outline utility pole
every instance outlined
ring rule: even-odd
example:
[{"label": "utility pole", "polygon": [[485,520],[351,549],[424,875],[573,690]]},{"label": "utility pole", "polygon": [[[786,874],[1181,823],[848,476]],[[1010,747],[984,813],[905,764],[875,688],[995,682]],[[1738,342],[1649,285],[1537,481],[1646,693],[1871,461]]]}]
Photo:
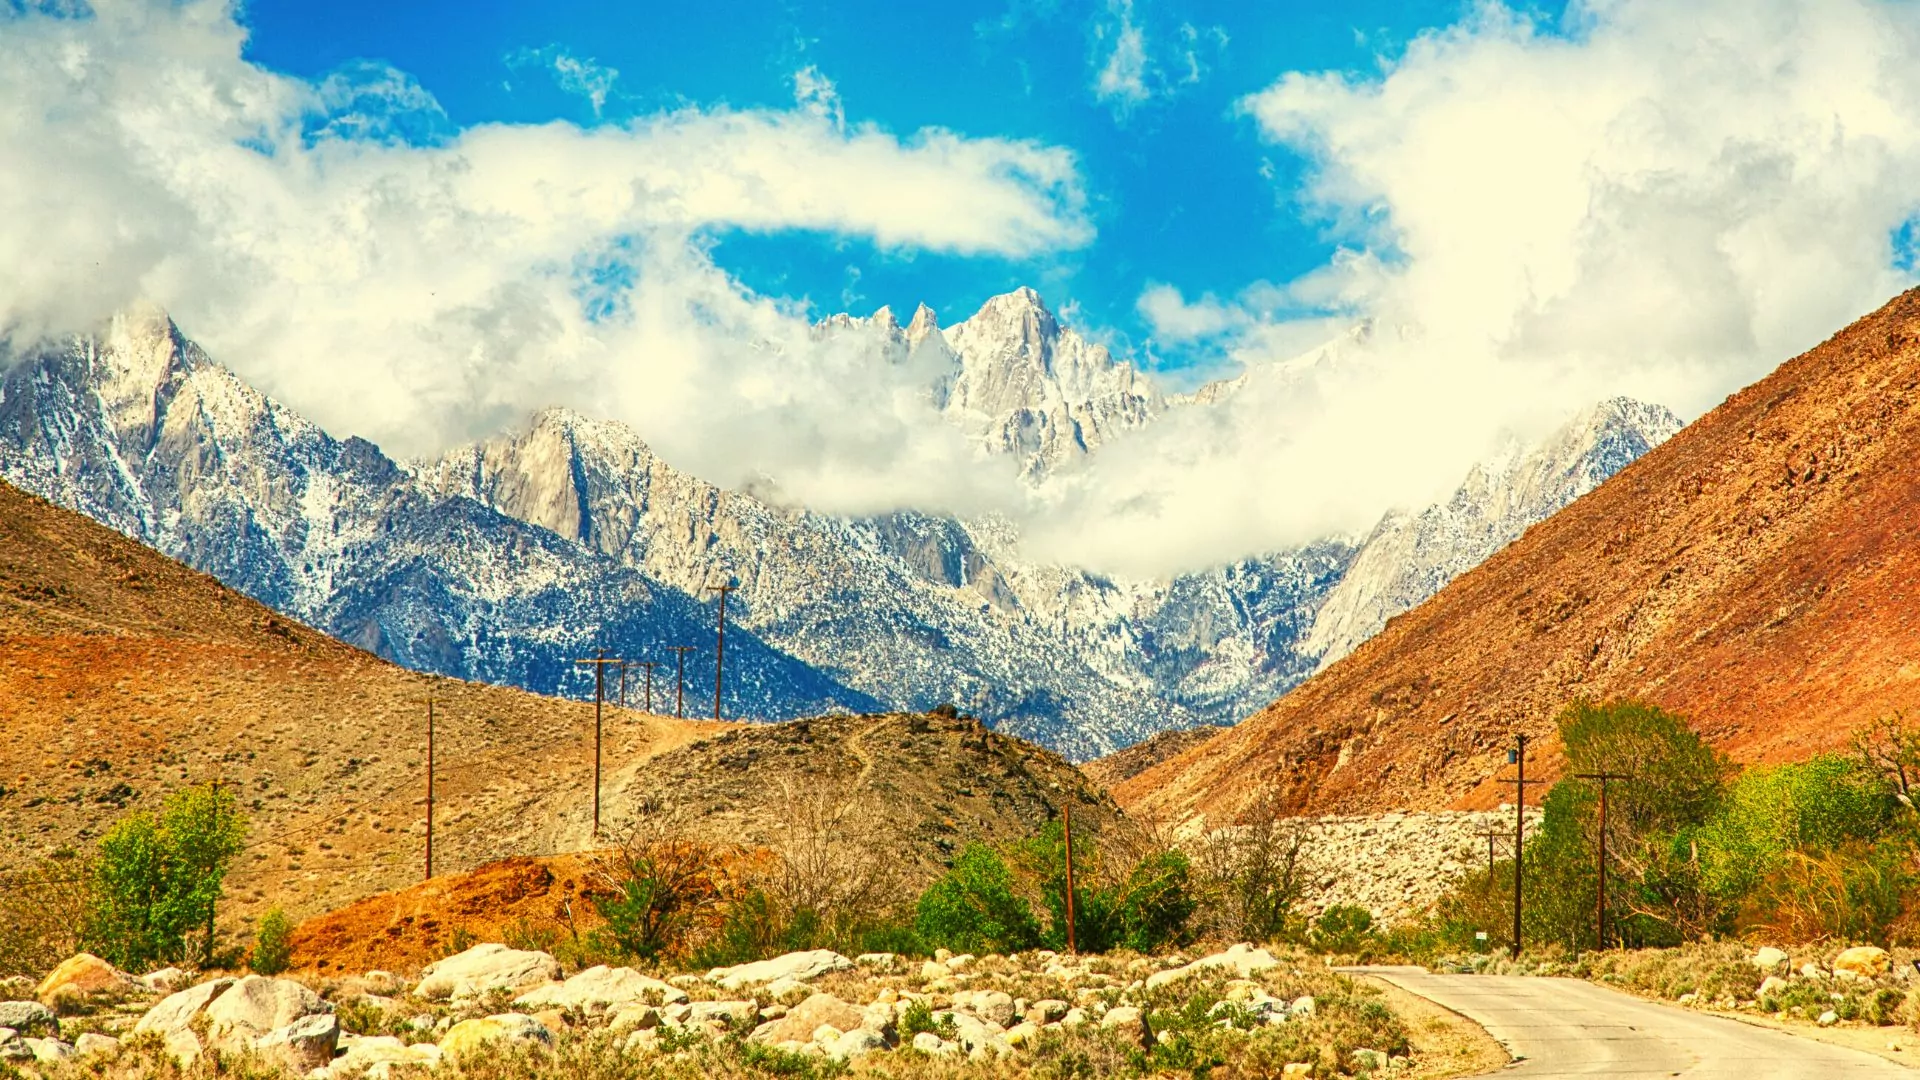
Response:
[{"label": "utility pole", "polygon": [[1575,774],[1577,778],[1598,781],[1600,786],[1597,857],[1598,884],[1596,914],[1596,950],[1606,949],[1606,893],[1605,878],[1606,866],[1607,818],[1609,782],[1615,780],[1632,780],[1630,775],[1602,770],[1594,773]]},{"label": "utility pole", "polygon": [[627,707],[627,673],[629,665],[629,661],[622,659],[619,663],[620,678],[619,691],[619,708],[624,711]]},{"label": "utility pole", "polygon": [[690,651],[694,651],[697,647],[689,646],[673,646],[668,649],[678,654],[676,709],[676,717],[684,718],[684,674],[685,654]]},{"label": "utility pole", "polygon": [[1525,777],[1525,765],[1528,737],[1524,732],[1516,735],[1516,747],[1508,751],[1508,763],[1516,766],[1517,777],[1501,779],[1497,782],[1514,784],[1516,788],[1515,806],[1516,816],[1514,839],[1514,899],[1512,955],[1517,960],[1522,948],[1523,855],[1525,795],[1526,785],[1543,783],[1539,780],[1528,781]]},{"label": "utility pole", "polygon": [[715,586],[708,586],[708,590],[719,594],[715,692],[713,717],[717,721],[722,718],[721,701],[724,667],[724,637],[726,625],[726,606],[728,594],[736,589],[735,585],[729,583]]},{"label": "utility pole", "polygon": [[427,737],[426,828],[425,865],[425,880],[430,880],[433,875],[433,838],[435,794],[434,789],[434,756],[435,728],[434,697],[430,687],[427,702]]},{"label": "utility pole", "polygon": [[1071,803],[1069,794],[1068,801],[1063,802],[1063,824],[1065,847],[1066,885],[1066,901],[1065,905],[1067,950],[1071,954],[1076,954],[1074,900],[1073,856],[1071,818]]},{"label": "utility pole", "polygon": [[645,688],[644,711],[650,714],[653,712],[653,675],[654,669],[659,663],[655,661],[633,661],[634,665],[643,668],[645,672]]},{"label": "utility pole", "polygon": [[595,721],[593,811],[593,834],[596,838],[600,832],[601,809],[602,745],[602,716],[605,686],[604,674],[607,664],[623,664],[623,660],[606,658],[605,648],[596,648],[596,656],[591,659],[575,660],[576,665],[589,665],[593,667],[595,678]]}]

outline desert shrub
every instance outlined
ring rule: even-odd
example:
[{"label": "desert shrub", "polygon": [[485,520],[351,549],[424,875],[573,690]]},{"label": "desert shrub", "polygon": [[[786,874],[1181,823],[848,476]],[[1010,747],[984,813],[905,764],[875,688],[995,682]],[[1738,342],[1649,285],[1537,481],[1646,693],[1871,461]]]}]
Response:
[{"label": "desert shrub", "polygon": [[1296,907],[1313,872],[1306,830],[1296,819],[1285,817],[1276,798],[1261,803],[1237,825],[1210,832],[1189,845],[1198,896],[1196,913],[1200,931],[1218,940],[1271,942],[1289,939],[1298,933]]},{"label": "desert shrub", "polygon": [[1704,886],[1730,902],[1752,894],[1759,884],[1776,873],[1790,853],[1834,849],[1850,841],[1874,838],[1886,829],[1894,803],[1879,780],[1859,762],[1834,755],[1821,755],[1802,763],[1748,769],[1733,782],[1720,809],[1692,835],[1699,845]]},{"label": "desert shrub", "polygon": [[120,967],[138,970],[187,959],[192,955],[190,939],[198,935],[198,958],[203,965],[213,966],[216,944],[214,918],[228,866],[241,847],[245,827],[231,791],[212,785],[173,792],[157,816],[137,811],[118,820],[100,840],[82,938],[86,948]]},{"label": "desert shrub", "polygon": [[1349,955],[1360,953],[1367,945],[1374,931],[1370,910],[1358,905],[1332,905],[1312,921],[1307,937],[1308,945],[1318,952]]},{"label": "desert shrub", "polygon": [[256,928],[256,937],[249,964],[252,971],[266,975],[275,975],[286,971],[291,961],[291,941],[293,925],[280,907],[274,906],[262,915]]},{"label": "desert shrub", "polygon": [[764,889],[752,888],[728,902],[718,929],[697,947],[693,954],[693,965],[704,968],[727,966],[763,959],[790,951],[812,947],[819,920],[809,912],[789,913],[782,910]]},{"label": "desert shrub", "polygon": [[83,923],[91,904],[92,865],[85,859],[69,850],[26,869],[0,876],[0,976],[42,974],[81,948]]},{"label": "desert shrub", "polygon": [[1199,905],[1191,883],[1191,868],[1188,858],[1180,852],[1168,850],[1147,854],[1135,864],[1124,885],[1118,906],[1119,946],[1143,953],[1153,953],[1191,941],[1190,924]]},{"label": "desert shrub", "polygon": [[684,953],[694,932],[721,902],[721,883],[716,874],[715,851],[690,841],[643,835],[629,836],[603,863],[602,880],[607,889],[591,899],[605,925],[595,931],[628,956],[650,961]]},{"label": "desert shrub", "polygon": [[923,892],[916,903],[914,928],[921,942],[959,952],[1010,952],[1037,946],[1042,936],[1028,902],[1016,893],[1012,873],[1003,858],[989,846],[975,843],[964,848],[947,874]]},{"label": "desert shrub", "polygon": [[1753,922],[1777,939],[1791,941],[1838,940],[1895,944],[1897,926],[1920,878],[1915,872],[1913,851],[1905,836],[1892,836],[1878,842],[1856,841],[1827,852],[1789,852],[1752,898]]}]

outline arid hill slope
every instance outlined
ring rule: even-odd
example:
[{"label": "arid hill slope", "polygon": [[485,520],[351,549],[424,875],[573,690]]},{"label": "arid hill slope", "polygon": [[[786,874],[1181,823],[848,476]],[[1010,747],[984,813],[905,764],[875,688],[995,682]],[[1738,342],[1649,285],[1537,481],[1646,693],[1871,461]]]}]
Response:
[{"label": "arid hill slope", "polygon": [[[77,514],[0,484],[0,842],[0,871],[19,869],[61,849],[85,849],[120,812],[157,804],[173,788],[217,778],[236,787],[251,817],[248,846],[231,881],[240,913],[273,901],[302,916],[415,881],[422,874],[425,710],[429,686],[437,699],[436,871],[461,870],[502,856],[588,847],[592,764],[592,706],[413,673],[326,637]],[[605,759],[610,782],[653,754],[732,727],[608,710]]]},{"label": "arid hill slope", "polygon": [[[1842,745],[1859,722],[1920,700],[1920,293],[1909,292],[1743,391],[1408,614],[1345,659],[1242,724],[1119,785],[1115,795],[1126,809],[1168,818],[1229,819],[1264,791],[1281,790],[1293,807],[1316,811],[1487,806],[1511,795],[1492,783],[1514,731],[1549,736],[1555,712],[1570,698],[1638,695],[1686,713],[1712,741],[1745,762],[1787,759]],[[1556,760],[1549,744],[1542,763],[1550,774]]]}]

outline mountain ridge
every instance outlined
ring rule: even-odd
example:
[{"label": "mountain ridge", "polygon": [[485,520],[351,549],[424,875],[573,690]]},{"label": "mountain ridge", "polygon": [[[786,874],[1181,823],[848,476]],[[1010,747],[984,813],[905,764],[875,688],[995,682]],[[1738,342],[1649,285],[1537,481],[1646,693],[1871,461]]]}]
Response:
[{"label": "mountain ridge", "polygon": [[1336,663],[1239,726],[1115,786],[1123,807],[1169,820],[1231,820],[1261,792],[1280,792],[1294,809],[1316,812],[1487,806],[1503,798],[1495,782],[1514,731],[1529,732],[1543,751],[1535,775],[1554,776],[1553,717],[1570,698],[1643,697],[1689,716],[1707,739],[1742,761],[1783,761],[1842,746],[1855,726],[1909,705],[1920,688],[1920,620],[1909,600],[1920,560],[1920,370],[1920,289],[1902,294],[1739,393],[1447,586]]}]

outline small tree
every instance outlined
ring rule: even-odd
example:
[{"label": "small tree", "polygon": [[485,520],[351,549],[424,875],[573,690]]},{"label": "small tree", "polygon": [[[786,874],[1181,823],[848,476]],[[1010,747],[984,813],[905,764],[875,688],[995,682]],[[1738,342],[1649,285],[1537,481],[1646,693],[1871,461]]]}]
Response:
[{"label": "small tree", "polygon": [[1269,798],[1254,807],[1237,825],[1216,829],[1190,844],[1194,869],[1203,899],[1200,914],[1209,933],[1223,940],[1277,942],[1295,933],[1296,907],[1315,871],[1307,828],[1298,819],[1285,816],[1277,798]]},{"label": "small tree", "polygon": [[741,859],[738,851],[687,839],[678,832],[676,816],[658,803],[644,803],[616,849],[596,859],[597,890],[592,902],[606,925],[597,932],[624,954],[650,961],[681,954],[691,946],[696,933],[718,917],[730,890],[723,865]]},{"label": "small tree", "polygon": [[1042,938],[1029,904],[1015,892],[1012,872],[999,854],[985,844],[973,843],[964,848],[947,874],[921,894],[916,906],[915,928],[921,940],[930,946],[942,946],[958,952],[1010,952],[1036,946]]},{"label": "small tree", "polygon": [[275,906],[262,915],[256,930],[256,938],[249,965],[252,971],[265,975],[274,975],[284,972],[290,965],[293,924],[279,907]]},{"label": "small tree", "polygon": [[121,967],[139,970],[192,957],[191,939],[199,937],[198,962],[209,967],[215,963],[215,916],[228,866],[243,844],[244,825],[232,792],[210,785],[180,790],[170,795],[158,817],[139,811],[118,820],[101,839],[95,867],[91,902],[83,935],[90,950]]}]

